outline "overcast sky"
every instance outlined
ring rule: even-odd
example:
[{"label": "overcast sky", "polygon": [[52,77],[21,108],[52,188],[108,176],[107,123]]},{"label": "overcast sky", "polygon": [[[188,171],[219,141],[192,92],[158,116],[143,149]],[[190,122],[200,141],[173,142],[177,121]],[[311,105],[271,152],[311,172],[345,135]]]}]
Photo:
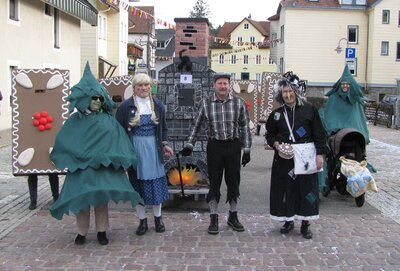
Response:
[{"label": "overcast sky", "polygon": [[[225,23],[223,22],[239,22],[250,14],[252,19],[258,21],[262,21],[275,14],[277,10],[280,0],[247,0],[243,1],[225,0],[204,0],[208,3],[211,13],[210,22],[216,27]],[[174,23],[174,18],[184,18],[188,17],[197,0],[141,0],[137,3],[133,3],[131,4],[138,7],[141,6],[155,6],[155,17],[170,23]]]}]

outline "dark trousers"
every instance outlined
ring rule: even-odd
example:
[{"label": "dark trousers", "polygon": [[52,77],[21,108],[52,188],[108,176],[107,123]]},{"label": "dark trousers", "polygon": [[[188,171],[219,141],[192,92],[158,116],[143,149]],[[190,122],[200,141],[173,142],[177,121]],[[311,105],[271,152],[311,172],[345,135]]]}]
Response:
[{"label": "dark trousers", "polygon": [[[36,203],[37,201],[37,195],[38,175],[36,174],[32,174],[28,175],[28,184],[30,196],[31,203]],[[54,201],[58,199],[59,193],[59,178],[57,174],[55,173],[49,173],[48,176],[51,190]]]},{"label": "dark trousers", "polygon": [[209,140],[207,146],[207,156],[208,172],[210,183],[210,188],[207,197],[207,203],[215,199],[218,203],[221,195],[220,190],[222,179],[224,173],[224,175],[227,188],[227,202],[231,203],[232,201],[237,202],[237,199],[240,195],[239,189],[240,181],[240,172],[241,166],[240,162],[241,156],[241,144],[239,140],[231,141],[223,141]]}]

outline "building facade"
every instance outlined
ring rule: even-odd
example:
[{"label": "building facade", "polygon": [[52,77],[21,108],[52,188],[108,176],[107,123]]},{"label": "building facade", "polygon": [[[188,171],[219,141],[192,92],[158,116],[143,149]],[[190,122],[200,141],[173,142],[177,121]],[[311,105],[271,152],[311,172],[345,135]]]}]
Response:
[{"label": "building facade", "polygon": [[270,43],[269,30],[270,26],[268,21],[255,21],[250,18],[245,18],[240,22],[226,22],[219,31],[214,42],[211,47],[211,67],[214,71],[232,73],[232,79],[241,80],[256,80],[261,82],[262,72],[271,72],[276,70],[276,66],[270,57]]},{"label": "building facade", "polygon": [[378,100],[382,93],[395,93],[399,91],[400,58],[400,33],[399,22],[400,2],[393,0],[300,0],[283,0],[279,5],[276,15],[269,17],[271,38],[276,41],[271,44],[271,57],[277,64],[277,72],[293,71],[298,74],[300,78],[308,81],[310,95],[323,96],[340,76],[346,63],[350,69],[356,80],[364,89],[368,93]]},{"label": "building facade", "polygon": [[87,0],[76,0],[74,5],[67,5],[72,1],[66,0],[62,1],[48,0],[44,1],[34,0],[5,0],[0,3],[0,17],[4,19],[0,23],[0,31],[3,38],[0,44],[0,90],[4,98],[0,103],[0,129],[6,129],[11,127],[11,108],[10,104],[11,86],[11,73],[13,69],[66,69],[70,71],[70,85],[77,83],[81,77],[80,62],[80,31],[81,23],[93,28],[97,25],[97,11]]}]

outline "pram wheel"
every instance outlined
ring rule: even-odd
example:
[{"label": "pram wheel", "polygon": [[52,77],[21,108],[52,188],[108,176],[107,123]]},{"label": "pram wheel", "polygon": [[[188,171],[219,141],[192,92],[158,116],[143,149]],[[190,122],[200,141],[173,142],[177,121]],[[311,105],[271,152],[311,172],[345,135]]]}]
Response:
[{"label": "pram wheel", "polygon": [[357,207],[362,207],[364,205],[365,199],[365,193],[360,196],[355,198],[355,200]]}]

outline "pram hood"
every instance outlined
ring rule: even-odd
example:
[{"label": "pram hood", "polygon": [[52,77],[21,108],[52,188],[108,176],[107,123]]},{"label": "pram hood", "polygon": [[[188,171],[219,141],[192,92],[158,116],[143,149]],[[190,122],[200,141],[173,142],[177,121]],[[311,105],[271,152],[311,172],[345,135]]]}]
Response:
[{"label": "pram hood", "polygon": [[363,154],[364,152],[365,154],[366,142],[365,138],[362,133],[355,129],[351,128],[345,128],[340,130],[335,134],[331,137],[330,143],[330,147],[334,156],[335,157],[340,154],[342,141],[343,142],[347,142],[354,141],[358,143]]}]

